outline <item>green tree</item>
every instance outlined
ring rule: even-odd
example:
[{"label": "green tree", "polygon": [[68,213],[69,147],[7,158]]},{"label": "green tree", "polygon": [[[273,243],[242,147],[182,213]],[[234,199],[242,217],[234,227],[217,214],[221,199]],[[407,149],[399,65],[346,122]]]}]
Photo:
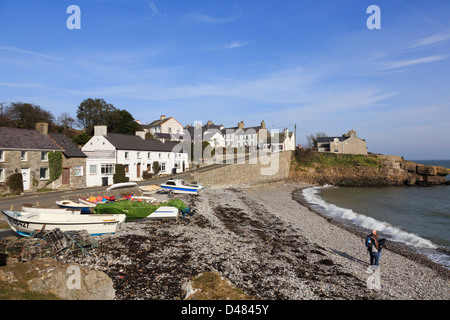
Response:
[{"label": "green tree", "polygon": [[5,112],[4,116],[12,121],[15,127],[22,128],[31,129],[35,129],[36,123],[41,122],[45,122],[50,125],[54,125],[54,118],[52,114],[44,109],[37,105],[27,103],[15,102],[16,103],[11,103],[11,105],[5,108]]},{"label": "green tree", "polygon": [[93,135],[94,131],[94,126],[99,125],[106,125],[109,117],[109,113],[117,109],[111,104],[106,103],[103,99],[96,99],[88,98],[83,101],[78,107],[77,112],[77,118],[80,123],[85,129],[87,134]]},{"label": "green tree", "polygon": [[108,113],[107,120],[108,132],[114,133],[134,135],[136,131],[141,130],[141,126],[137,123],[133,117],[129,112],[125,110],[116,109]]}]

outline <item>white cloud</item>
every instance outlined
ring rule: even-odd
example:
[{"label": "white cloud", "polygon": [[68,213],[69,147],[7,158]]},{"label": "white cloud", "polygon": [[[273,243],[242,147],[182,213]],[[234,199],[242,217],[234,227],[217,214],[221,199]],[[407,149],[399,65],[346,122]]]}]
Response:
[{"label": "white cloud", "polygon": [[44,54],[37,52],[21,49],[16,47],[6,46],[0,46],[0,50],[3,50],[12,52],[16,52],[40,57],[53,60],[59,60],[62,59],[54,56]]},{"label": "white cloud", "polygon": [[445,41],[450,39],[450,33],[445,33],[443,34],[438,34],[424,38],[421,39],[416,42],[413,46],[414,47],[419,47],[431,45],[440,42]]},{"label": "white cloud", "polygon": [[423,58],[407,60],[400,61],[396,61],[388,62],[384,64],[384,69],[390,70],[392,69],[396,69],[406,67],[420,64],[429,63],[446,59],[448,57],[444,56],[439,56],[441,55],[437,56],[432,56]]},{"label": "white cloud", "polygon": [[234,41],[230,43],[225,46],[226,49],[230,49],[242,47],[247,45],[247,43],[240,41]]}]

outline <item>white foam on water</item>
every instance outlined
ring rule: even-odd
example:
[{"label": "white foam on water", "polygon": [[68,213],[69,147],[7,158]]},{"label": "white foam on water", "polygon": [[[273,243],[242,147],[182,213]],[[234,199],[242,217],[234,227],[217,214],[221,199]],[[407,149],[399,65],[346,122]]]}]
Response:
[{"label": "white foam on water", "polygon": [[439,248],[429,240],[423,238],[415,234],[407,232],[386,222],[379,221],[375,219],[356,212],[350,209],[340,207],[325,201],[319,196],[320,190],[326,188],[335,188],[329,185],[321,187],[312,187],[303,190],[303,197],[311,204],[317,206],[330,218],[337,219],[342,219],[352,223],[357,226],[369,229],[376,229],[378,232],[383,234],[386,238],[390,238],[395,241],[403,243],[409,246],[426,249],[435,249]]}]

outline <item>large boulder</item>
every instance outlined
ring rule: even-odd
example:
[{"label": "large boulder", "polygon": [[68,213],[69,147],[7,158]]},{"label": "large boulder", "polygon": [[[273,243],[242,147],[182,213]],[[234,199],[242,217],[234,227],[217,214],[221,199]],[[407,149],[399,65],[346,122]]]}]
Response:
[{"label": "large boulder", "polygon": [[39,271],[40,276],[32,279],[28,281],[28,286],[30,290],[54,294],[60,298],[66,300],[113,300],[115,297],[115,291],[112,280],[104,272],[95,270],[86,270],[75,264],[66,264],[53,262],[48,258],[45,267]]}]

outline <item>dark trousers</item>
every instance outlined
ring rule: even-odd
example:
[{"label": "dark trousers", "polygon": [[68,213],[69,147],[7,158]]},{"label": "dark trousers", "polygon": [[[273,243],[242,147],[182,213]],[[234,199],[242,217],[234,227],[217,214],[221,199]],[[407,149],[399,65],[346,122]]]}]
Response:
[{"label": "dark trousers", "polygon": [[379,252],[373,252],[369,251],[370,255],[370,265],[374,265],[378,266],[379,260]]}]

